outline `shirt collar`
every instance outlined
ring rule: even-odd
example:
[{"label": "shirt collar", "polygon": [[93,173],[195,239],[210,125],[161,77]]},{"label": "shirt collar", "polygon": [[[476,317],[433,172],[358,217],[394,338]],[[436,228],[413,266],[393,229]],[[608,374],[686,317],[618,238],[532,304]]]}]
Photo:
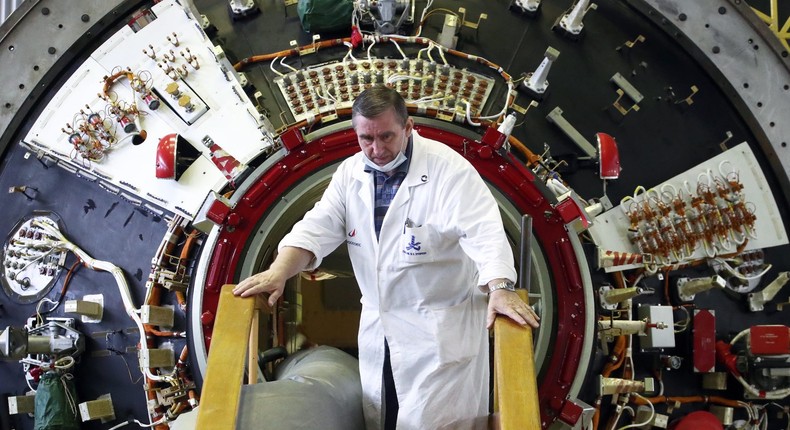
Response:
[{"label": "shirt collar", "polygon": [[[404,155],[405,153],[406,160],[400,165],[393,170],[394,173],[398,173],[400,172],[407,173],[410,165],[413,144],[413,140],[412,136],[409,137],[407,145]],[[366,165],[364,165],[364,171],[370,173],[375,173],[378,172]]]}]

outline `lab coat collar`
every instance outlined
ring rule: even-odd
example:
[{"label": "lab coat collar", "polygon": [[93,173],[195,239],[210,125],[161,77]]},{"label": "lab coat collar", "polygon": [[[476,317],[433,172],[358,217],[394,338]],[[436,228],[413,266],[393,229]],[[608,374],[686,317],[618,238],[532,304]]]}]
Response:
[{"label": "lab coat collar", "polygon": [[418,186],[428,183],[430,179],[428,172],[427,154],[425,145],[420,143],[423,138],[413,131],[412,136],[413,145],[410,163],[409,170],[404,179],[398,192],[395,196],[390,204],[390,208],[397,208],[405,204],[411,199],[412,193],[412,188]]},{"label": "lab coat collar", "polygon": [[412,140],[413,144],[409,170],[401,186],[405,186],[410,187],[424,184],[429,182],[430,178],[428,171],[426,146],[421,142],[423,138],[414,131],[412,133]]}]

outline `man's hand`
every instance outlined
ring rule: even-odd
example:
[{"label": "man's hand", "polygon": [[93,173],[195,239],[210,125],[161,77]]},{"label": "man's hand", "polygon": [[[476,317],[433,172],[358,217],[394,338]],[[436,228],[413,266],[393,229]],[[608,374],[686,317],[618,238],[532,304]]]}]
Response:
[{"label": "man's hand", "polygon": [[287,277],[282,277],[276,270],[270,269],[263,272],[253,275],[242,281],[233,289],[233,294],[242,297],[248,297],[256,294],[265,293],[270,293],[268,302],[271,307],[274,307],[278,299],[283,293]]},{"label": "man's hand", "polygon": [[488,302],[487,321],[487,328],[492,329],[497,314],[505,315],[517,323],[523,326],[529,325],[534,328],[538,328],[540,318],[530,306],[521,299],[519,295],[515,292],[500,289],[490,293]]}]

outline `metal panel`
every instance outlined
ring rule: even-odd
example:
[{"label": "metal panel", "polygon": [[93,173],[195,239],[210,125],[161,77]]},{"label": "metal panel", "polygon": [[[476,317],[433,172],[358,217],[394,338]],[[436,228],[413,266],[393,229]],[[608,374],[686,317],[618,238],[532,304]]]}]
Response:
[{"label": "metal panel", "polygon": [[48,88],[81,45],[90,42],[100,32],[116,22],[117,17],[124,16],[118,11],[138,5],[141,0],[87,0],[76,2],[43,0],[23,2],[13,15],[0,26],[0,62],[3,66],[4,78],[4,90],[0,98],[0,153],[4,152],[14,134],[35,102]]},{"label": "metal panel", "polygon": [[790,122],[783,120],[790,107],[790,56],[773,33],[755,14],[747,2],[742,0],[624,0],[643,13],[676,39],[708,72],[719,84],[751,128],[772,165],[786,199],[790,200],[790,137]]}]

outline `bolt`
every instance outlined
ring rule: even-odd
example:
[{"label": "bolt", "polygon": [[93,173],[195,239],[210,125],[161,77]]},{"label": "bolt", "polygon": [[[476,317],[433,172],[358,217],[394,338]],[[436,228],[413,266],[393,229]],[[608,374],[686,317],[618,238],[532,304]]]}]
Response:
[{"label": "bolt", "polygon": [[43,7],[41,11],[44,16],[49,15],[50,11],[50,9],[46,7]]},{"label": "bolt", "polygon": [[721,53],[720,52],[720,48],[719,46],[715,46],[712,48],[712,52],[715,54]]},{"label": "bolt", "polygon": [[678,17],[680,21],[686,21],[687,19],[687,15],[683,13],[681,13]]},{"label": "bolt", "polygon": [[722,15],[726,14],[727,11],[725,7],[724,8],[723,6],[718,8],[718,13]]},{"label": "bolt", "polygon": [[57,48],[51,47],[48,48],[48,53],[52,55],[53,55],[57,52],[56,49]]},{"label": "bolt", "polygon": [[86,22],[85,23],[89,22],[90,18],[91,17],[87,14],[83,14],[81,17],[82,22]]}]

